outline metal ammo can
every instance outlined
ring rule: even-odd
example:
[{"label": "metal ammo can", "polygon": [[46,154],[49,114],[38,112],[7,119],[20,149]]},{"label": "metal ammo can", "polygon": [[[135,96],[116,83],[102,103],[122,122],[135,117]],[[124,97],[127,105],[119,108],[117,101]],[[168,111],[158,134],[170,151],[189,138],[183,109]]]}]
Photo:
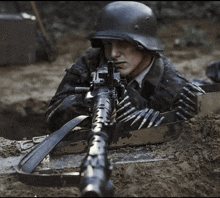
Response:
[{"label": "metal ammo can", "polygon": [[35,16],[29,15],[25,13],[17,14],[9,14],[1,13],[0,16],[0,65],[19,64],[17,65],[24,64],[30,64],[36,62],[36,52],[38,39],[37,38],[37,24]]}]

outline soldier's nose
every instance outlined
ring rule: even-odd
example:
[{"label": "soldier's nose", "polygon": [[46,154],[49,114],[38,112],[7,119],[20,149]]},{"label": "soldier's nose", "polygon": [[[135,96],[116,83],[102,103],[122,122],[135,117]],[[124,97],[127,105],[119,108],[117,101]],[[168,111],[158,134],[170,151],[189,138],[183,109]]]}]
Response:
[{"label": "soldier's nose", "polygon": [[114,43],[112,43],[111,50],[111,57],[114,59],[120,56],[120,50],[116,44]]}]

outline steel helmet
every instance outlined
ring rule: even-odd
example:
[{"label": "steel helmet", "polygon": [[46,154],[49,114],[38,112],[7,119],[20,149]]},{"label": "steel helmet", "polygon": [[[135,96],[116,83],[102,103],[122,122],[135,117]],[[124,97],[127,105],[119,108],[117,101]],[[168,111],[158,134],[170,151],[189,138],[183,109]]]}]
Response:
[{"label": "steel helmet", "polygon": [[153,12],[149,7],[144,4],[138,2],[128,1],[118,1],[109,4],[102,9],[98,18],[96,28],[96,32],[90,35],[89,38],[91,42],[92,47],[101,47],[102,45],[101,39],[111,39],[126,40],[135,45],[140,44],[146,49],[152,51],[163,51],[160,40],[157,37],[157,21],[155,16]]}]

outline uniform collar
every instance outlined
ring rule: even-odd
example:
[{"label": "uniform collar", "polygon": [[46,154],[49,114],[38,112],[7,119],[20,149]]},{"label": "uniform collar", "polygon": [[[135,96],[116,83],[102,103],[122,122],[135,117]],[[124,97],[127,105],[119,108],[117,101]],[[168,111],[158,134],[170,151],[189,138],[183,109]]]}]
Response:
[{"label": "uniform collar", "polygon": [[155,59],[154,63],[148,73],[147,73],[142,81],[142,86],[145,80],[146,81],[147,81],[155,87],[158,85],[162,78],[164,70],[164,63],[161,57]]},{"label": "uniform collar", "polygon": [[140,88],[142,88],[144,82],[147,81],[155,87],[157,86],[160,81],[161,81],[164,69],[164,65],[162,59],[163,58],[153,58],[149,66],[140,74],[127,84],[130,85],[133,83],[131,82],[137,81],[139,85]]},{"label": "uniform collar", "polygon": [[150,64],[146,69],[145,67],[145,70],[136,77],[133,79],[137,81],[140,88],[142,87],[142,82],[146,74],[148,73],[152,66],[155,60],[155,58],[153,57]]}]

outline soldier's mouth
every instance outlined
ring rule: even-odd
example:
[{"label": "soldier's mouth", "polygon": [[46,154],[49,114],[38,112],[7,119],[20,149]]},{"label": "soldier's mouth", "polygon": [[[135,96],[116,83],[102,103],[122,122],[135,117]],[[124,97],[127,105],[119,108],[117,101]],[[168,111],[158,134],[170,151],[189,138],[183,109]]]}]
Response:
[{"label": "soldier's mouth", "polygon": [[121,66],[127,62],[115,62],[116,68],[120,68],[119,69],[123,67]]}]

